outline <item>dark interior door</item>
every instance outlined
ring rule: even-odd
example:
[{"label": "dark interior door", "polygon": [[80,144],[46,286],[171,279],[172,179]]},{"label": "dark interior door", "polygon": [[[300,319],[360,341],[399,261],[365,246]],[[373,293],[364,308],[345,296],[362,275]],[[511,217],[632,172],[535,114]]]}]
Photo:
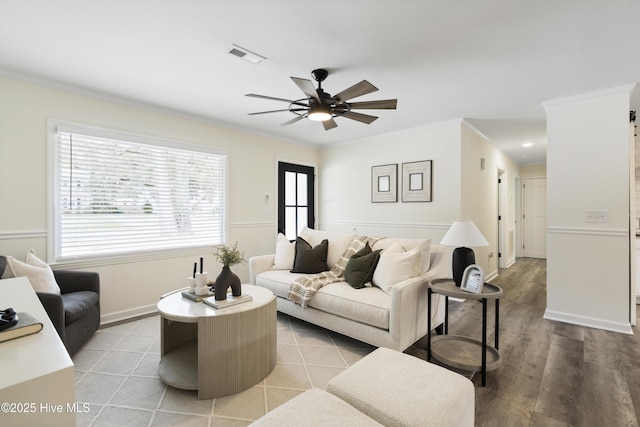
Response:
[{"label": "dark interior door", "polygon": [[314,180],[315,176],[313,167],[282,162],[278,163],[278,232],[282,233],[290,240],[294,240],[302,229],[306,226],[313,229],[315,225],[314,208]]}]

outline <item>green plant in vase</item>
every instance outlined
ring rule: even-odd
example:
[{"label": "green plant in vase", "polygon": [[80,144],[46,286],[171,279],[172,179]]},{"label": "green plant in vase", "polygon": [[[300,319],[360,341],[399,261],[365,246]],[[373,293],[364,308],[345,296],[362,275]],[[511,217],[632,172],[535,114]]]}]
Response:
[{"label": "green plant in vase", "polygon": [[237,247],[238,245],[238,241],[234,244],[229,246],[225,245],[219,246],[214,254],[217,261],[223,264],[223,268],[215,282],[215,300],[225,300],[227,297],[227,291],[229,287],[231,287],[233,296],[237,297],[241,296],[241,285],[239,277],[229,269],[234,265],[246,262],[244,255]]}]

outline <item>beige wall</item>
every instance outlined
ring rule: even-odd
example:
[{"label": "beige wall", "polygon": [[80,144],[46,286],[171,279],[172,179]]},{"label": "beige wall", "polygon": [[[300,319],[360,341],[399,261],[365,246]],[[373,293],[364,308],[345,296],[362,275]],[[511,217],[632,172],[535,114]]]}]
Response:
[{"label": "beige wall", "polygon": [[[486,247],[474,248],[477,263],[482,266],[487,276],[498,273],[498,251],[505,257],[505,264],[509,265],[515,262],[515,214],[516,210],[515,193],[516,179],[519,175],[519,166],[490,144],[488,140],[470,126],[464,123],[462,127],[462,180],[464,184],[462,188],[462,201],[461,219],[473,221],[486,238],[490,245]],[[501,249],[498,240],[498,181],[499,171],[504,184],[502,206],[502,223]],[[484,158],[484,169],[482,164]]]},{"label": "beige wall", "polygon": [[[431,238],[436,244],[440,241],[454,220],[473,220],[491,244],[485,248],[475,248],[476,260],[484,269],[486,275],[497,274],[498,235],[497,230],[497,183],[498,169],[505,171],[508,183],[505,221],[512,230],[515,214],[515,179],[518,175],[518,167],[464,121],[452,121],[429,127],[345,145],[334,146],[320,150],[320,204],[321,228],[339,231],[354,231],[361,234],[372,234],[403,237],[417,237]],[[405,203],[401,201],[401,176],[402,162],[433,160],[433,202],[417,203]],[[371,166],[391,163],[399,166],[398,203],[371,203]],[[514,244],[504,245],[510,251],[504,255],[515,261]],[[485,157],[485,169],[480,169],[480,157]]]},{"label": "beige wall", "polygon": [[[237,241],[247,257],[272,252],[275,241],[277,159],[317,165],[317,150],[312,147],[288,143],[218,126],[210,122],[194,120],[177,115],[110,101],[66,90],[60,90],[0,77],[0,180],[4,183],[0,188],[0,253],[23,259],[28,248],[34,248],[39,256],[46,259],[47,239],[47,119],[55,119],[222,148],[229,154],[229,243]],[[204,255],[206,268],[214,278],[220,268],[212,258],[213,247],[205,253],[201,251],[179,256],[165,254],[154,258],[132,257],[129,262],[84,264],[74,267],[98,271],[101,276],[103,321],[109,321],[153,310],[159,295],[183,286],[195,260]],[[248,281],[247,264],[234,268],[244,282]],[[269,195],[269,201],[265,203],[265,195]]]},{"label": "beige wall", "polygon": [[533,177],[531,178],[537,177],[535,178],[542,177],[546,177],[547,169],[546,164],[539,164],[537,165],[526,165],[520,167],[520,174],[522,178]]}]

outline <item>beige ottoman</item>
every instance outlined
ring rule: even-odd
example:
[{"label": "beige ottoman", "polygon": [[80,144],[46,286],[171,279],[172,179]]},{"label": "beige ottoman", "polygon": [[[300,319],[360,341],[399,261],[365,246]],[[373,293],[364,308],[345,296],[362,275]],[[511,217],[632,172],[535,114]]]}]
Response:
[{"label": "beige ottoman", "polygon": [[463,376],[410,355],[384,348],[379,348],[374,351],[334,378],[327,385],[326,390],[385,426],[427,426],[434,427],[473,426],[475,417],[475,391],[472,382]]},{"label": "beige ottoman", "polygon": [[349,405],[335,396],[317,388],[308,390],[276,408],[254,422],[249,426],[269,426],[273,427],[294,426],[322,427],[339,425],[353,427],[366,427],[371,426],[382,427],[379,423]]}]

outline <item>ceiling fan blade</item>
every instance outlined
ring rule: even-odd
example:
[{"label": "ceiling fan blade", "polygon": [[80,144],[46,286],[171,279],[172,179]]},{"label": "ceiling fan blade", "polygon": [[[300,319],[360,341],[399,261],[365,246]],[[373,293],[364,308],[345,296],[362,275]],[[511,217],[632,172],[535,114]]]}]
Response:
[{"label": "ceiling fan blade", "polygon": [[291,77],[295,84],[301,89],[303,93],[309,97],[313,98],[320,103],[320,99],[315,88],[313,84],[310,80],[295,77]]},{"label": "ceiling fan blade", "polygon": [[299,116],[297,116],[290,120],[286,122],[281,124],[281,126],[284,126],[293,124],[305,118],[307,116],[301,115]]},{"label": "ceiling fan blade", "polygon": [[281,98],[274,97],[261,95],[255,94],[246,94],[245,96],[249,97],[253,97],[257,98],[273,100],[287,102],[287,103],[291,103],[295,101]]},{"label": "ceiling fan blade", "polygon": [[351,109],[396,109],[397,105],[397,99],[390,99],[386,100],[369,101],[361,102],[349,103]]},{"label": "ceiling fan blade", "polygon": [[291,111],[288,109],[282,109],[278,110],[275,110],[258,112],[248,113],[248,115],[256,115],[272,113],[280,112]]},{"label": "ceiling fan blade", "polygon": [[369,124],[376,120],[379,117],[370,115],[349,111],[351,112],[346,112],[343,116],[348,118],[354,120],[364,123]]},{"label": "ceiling fan blade", "polygon": [[334,98],[344,101],[354,98],[377,91],[379,89],[367,81],[364,80],[346,89],[334,96]]},{"label": "ceiling fan blade", "polygon": [[335,128],[338,126],[334,119],[333,118],[322,122],[325,130],[327,131],[331,129]]}]

